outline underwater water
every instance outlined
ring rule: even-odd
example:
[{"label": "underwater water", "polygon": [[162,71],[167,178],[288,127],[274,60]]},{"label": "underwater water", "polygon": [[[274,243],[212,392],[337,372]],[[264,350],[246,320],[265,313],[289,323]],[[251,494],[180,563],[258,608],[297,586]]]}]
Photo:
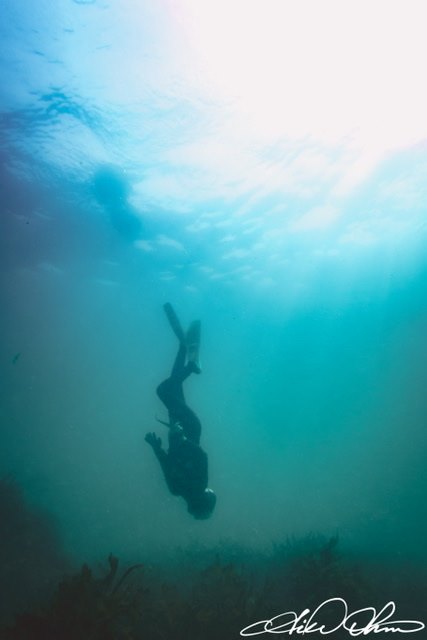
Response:
[{"label": "underwater water", "polygon": [[[171,558],[183,547],[213,549],[224,541],[263,552],[291,537],[338,535],[343,547],[371,558],[392,558],[404,565],[425,568],[427,524],[427,354],[426,99],[419,79],[426,47],[422,31],[422,4],[377,6],[365,21],[365,4],[303,3],[209,2],[74,0],[44,1],[0,0],[1,305],[0,472],[15,481],[32,508],[50,515],[65,553],[79,562],[104,561],[111,551],[128,562],[146,558]],[[169,373],[178,344],[163,312],[163,303],[172,303],[184,325],[200,318],[202,375],[192,375],[184,386],[187,400],[202,422],[201,444],[209,458],[209,484],[217,494],[217,507],[209,520],[192,519],[182,499],[169,494],[160,467],[143,437],[152,430],[167,442],[166,411],[156,394],[156,387]],[[408,39],[404,54],[395,45],[401,31]],[[380,27],[382,47],[375,48]]]}]

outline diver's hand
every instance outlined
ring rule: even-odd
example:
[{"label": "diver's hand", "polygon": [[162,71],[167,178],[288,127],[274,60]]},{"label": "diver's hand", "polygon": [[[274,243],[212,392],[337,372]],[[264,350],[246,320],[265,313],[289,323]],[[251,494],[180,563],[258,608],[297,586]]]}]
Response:
[{"label": "diver's hand", "polygon": [[159,437],[153,432],[148,432],[145,437],[145,441],[156,451],[157,451],[161,450],[162,446],[162,442],[160,437]]}]

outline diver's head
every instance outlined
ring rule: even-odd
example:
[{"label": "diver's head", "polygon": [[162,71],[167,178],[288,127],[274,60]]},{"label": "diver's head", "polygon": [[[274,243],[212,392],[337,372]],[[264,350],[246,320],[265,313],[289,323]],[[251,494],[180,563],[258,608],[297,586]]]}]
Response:
[{"label": "diver's head", "polygon": [[192,514],[194,518],[199,519],[206,519],[210,517],[215,507],[216,503],[216,495],[210,488],[206,488],[201,494],[187,501],[188,507],[188,511]]}]

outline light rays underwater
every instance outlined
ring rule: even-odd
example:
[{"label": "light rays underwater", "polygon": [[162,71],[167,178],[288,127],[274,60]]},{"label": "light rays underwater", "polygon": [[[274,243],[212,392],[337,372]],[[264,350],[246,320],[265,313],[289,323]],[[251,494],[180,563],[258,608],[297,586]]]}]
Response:
[{"label": "light rays underwater", "polygon": [[[165,618],[165,608],[174,607],[185,638],[195,605],[200,632],[225,637],[262,616],[281,612],[280,592],[296,607],[311,605],[339,589],[364,607],[400,598],[403,615],[418,618],[425,587],[426,488],[426,179],[426,97],[421,80],[427,45],[423,33],[425,8],[422,2],[251,1],[109,2],[105,0],[24,3],[1,1],[0,209],[2,424],[0,507],[2,566],[8,566],[1,624],[13,625],[13,614],[45,607],[37,619],[47,635],[62,633],[64,616],[74,620],[73,634],[89,633],[70,602],[79,602],[97,633],[106,638],[105,619],[92,615],[95,607],[126,611],[125,622],[117,613],[109,633],[128,633],[133,610],[139,611],[131,637],[141,637],[141,611]],[[168,374],[176,347],[161,307],[170,300],[185,325],[200,319],[202,372],[186,382],[187,401],[201,419],[203,448],[209,455],[209,481],[218,497],[215,513],[203,523],[189,517],[182,499],[170,495],[143,436],[153,429],[167,443],[166,412],[154,390]],[[213,622],[219,595],[229,593],[229,617],[222,628]],[[136,570],[118,586],[125,569],[143,562],[145,575]],[[180,638],[173,626],[156,629],[146,629]],[[132,606],[141,586],[151,595]],[[15,577],[25,588],[5,594]],[[10,637],[30,633],[23,622]],[[270,602],[261,586],[272,584]]]}]

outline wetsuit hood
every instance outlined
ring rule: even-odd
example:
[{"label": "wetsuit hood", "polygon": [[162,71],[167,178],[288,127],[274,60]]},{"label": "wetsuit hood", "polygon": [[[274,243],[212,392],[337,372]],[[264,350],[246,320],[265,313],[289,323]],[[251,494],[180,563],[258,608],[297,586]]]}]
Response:
[{"label": "wetsuit hood", "polygon": [[187,501],[188,507],[188,511],[197,519],[206,519],[210,517],[215,507],[217,498],[213,490],[207,487],[201,494]]}]

